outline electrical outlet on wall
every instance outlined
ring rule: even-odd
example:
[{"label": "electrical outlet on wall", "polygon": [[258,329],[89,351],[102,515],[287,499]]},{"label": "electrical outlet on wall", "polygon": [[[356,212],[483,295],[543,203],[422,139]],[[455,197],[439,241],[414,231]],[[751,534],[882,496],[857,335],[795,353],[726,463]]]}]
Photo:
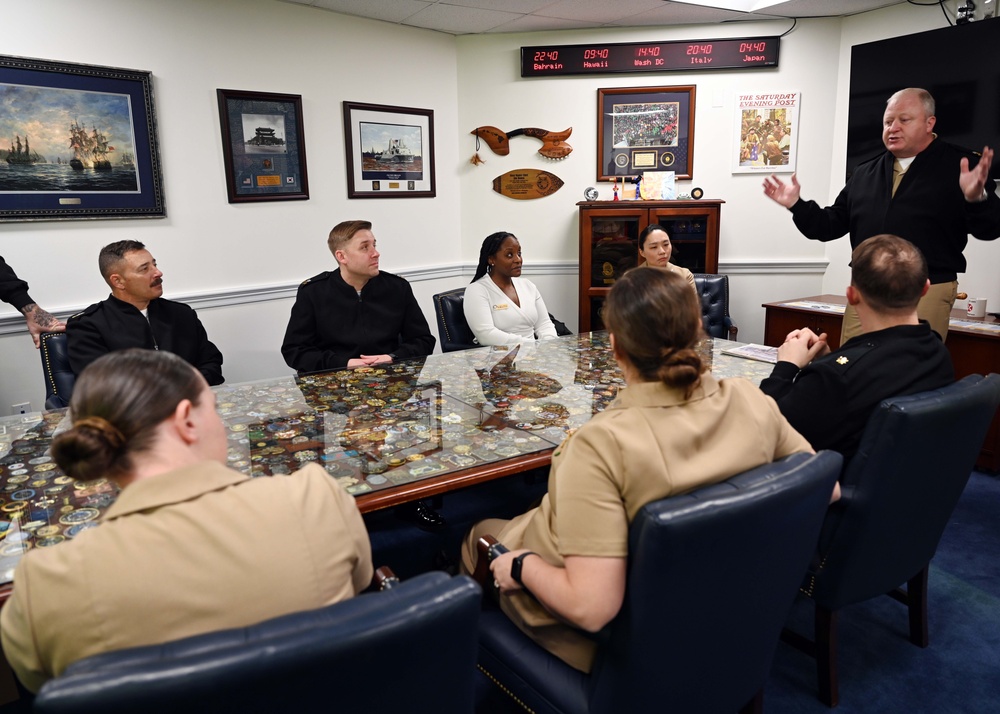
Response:
[{"label": "electrical outlet on wall", "polygon": [[11,407],[11,414],[15,415],[20,414],[26,414],[31,412],[32,410],[30,402],[22,402],[24,403],[12,404]]}]

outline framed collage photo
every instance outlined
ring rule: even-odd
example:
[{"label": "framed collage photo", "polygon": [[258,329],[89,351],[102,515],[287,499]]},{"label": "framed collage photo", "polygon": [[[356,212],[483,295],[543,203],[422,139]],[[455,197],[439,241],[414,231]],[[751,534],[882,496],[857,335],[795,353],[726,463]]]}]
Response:
[{"label": "framed collage photo", "polygon": [[296,95],[217,89],[228,195],[229,203],[286,200],[306,200],[309,196],[301,96]]},{"label": "framed collage photo", "polygon": [[348,102],[343,102],[348,198],[399,198],[432,197],[436,196],[433,110]]},{"label": "framed collage photo", "polygon": [[128,218],[161,218],[166,215],[156,129],[151,72],[8,56],[0,56],[0,220],[11,221]]},{"label": "framed collage photo", "polygon": [[695,86],[670,86],[630,88],[598,89],[598,133],[597,180],[611,181],[618,177],[639,177],[646,171],[673,171],[677,180],[690,180],[693,176],[693,163],[695,96]]}]

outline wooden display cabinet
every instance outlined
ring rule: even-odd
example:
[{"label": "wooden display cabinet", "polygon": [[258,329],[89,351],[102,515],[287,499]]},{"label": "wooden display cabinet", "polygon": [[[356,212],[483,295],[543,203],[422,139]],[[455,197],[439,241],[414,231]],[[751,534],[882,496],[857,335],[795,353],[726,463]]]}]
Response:
[{"label": "wooden display cabinet", "polygon": [[688,200],[666,201],[641,200],[637,201],[598,201],[578,203],[580,241],[579,252],[579,333],[605,329],[600,314],[601,306],[612,285],[624,272],[640,263],[638,239],[641,232],[647,225],[657,223],[664,226],[671,237],[672,249],[671,262],[689,269],[694,273],[716,273],[718,266],[719,232],[722,200]]}]

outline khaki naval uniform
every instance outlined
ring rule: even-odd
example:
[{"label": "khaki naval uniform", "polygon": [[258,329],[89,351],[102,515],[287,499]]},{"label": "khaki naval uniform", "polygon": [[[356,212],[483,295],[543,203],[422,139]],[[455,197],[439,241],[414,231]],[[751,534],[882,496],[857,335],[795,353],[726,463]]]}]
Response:
[{"label": "khaki naval uniform", "polygon": [[[585,424],[553,453],[548,489],[539,507],[508,522],[494,536],[509,549],[528,548],[553,565],[563,566],[565,556],[627,557],[629,526],[638,511],[647,503],[723,480],[744,471],[796,452],[813,450],[782,416],[773,400],[763,395],[756,386],[743,379],[716,380],[708,371],[687,401],[682,391],[654,381],[628,386],[611,406]],[[575,668],[589,672],[595,652],[595,643],[578,629],[560,621],[531,596],[519,591],[501,596],[501,608],[528,636]],[[465,568],[474,565],[474,537],[466,541]]]},{"label": "khaki naval uniform", "polygon": [[26,553],[15,573],[13,594],[0,613],[3,649],[10,664],[26,687],[35,691],[74,661],[103,652],[163,642],[222,629],[245,626],[288,613],[316,608],[352,597],[370,584],[372,569],[369,539],[355,502],[321,467],[312,464],[289,476],[250,478],[214,462],[204,462],[127,485],[98,528],[82,531],[74,540]]},{"label": "khaki naval uniform", "polygon": [[[693,274],[689,269],[668,262],[666,266],[659,269],[681,276],[693,290],[697,291]],[[643,266],[648,267],[659,267],[646,262],[641,265]]]}]

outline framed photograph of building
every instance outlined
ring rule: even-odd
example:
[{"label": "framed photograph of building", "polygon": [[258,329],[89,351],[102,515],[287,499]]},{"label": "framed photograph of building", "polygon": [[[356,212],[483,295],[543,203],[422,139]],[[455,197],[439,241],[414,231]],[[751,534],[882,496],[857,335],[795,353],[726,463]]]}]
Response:
[{"label": "framed photograph of building", "polygon": [[693,163],[695,96],[695,86],[652,87],[598,89],[598,135],[597,180],[611,181],[622,176],[640,176],[646,171],[673,171],[677,180],[690,180],[693,176]]},{"label": "framed photograph of building", "polygon": [[306,200],[309,196],[301,96],[296,95],[217,89],[228,195],[229,203],[285,200]]},{"label": "framed photograph of building", "polygon": [[348,198],[395,198],[432,197],[436,196],[433,110],[348,102],[343,102]]},{"label": "framed photograph of building", "polygon": [[0,55],[0,220],[18,221],[123,218],[163,218],[165,214],[158,148],[151,73],[146,71],[78,64]]}]

